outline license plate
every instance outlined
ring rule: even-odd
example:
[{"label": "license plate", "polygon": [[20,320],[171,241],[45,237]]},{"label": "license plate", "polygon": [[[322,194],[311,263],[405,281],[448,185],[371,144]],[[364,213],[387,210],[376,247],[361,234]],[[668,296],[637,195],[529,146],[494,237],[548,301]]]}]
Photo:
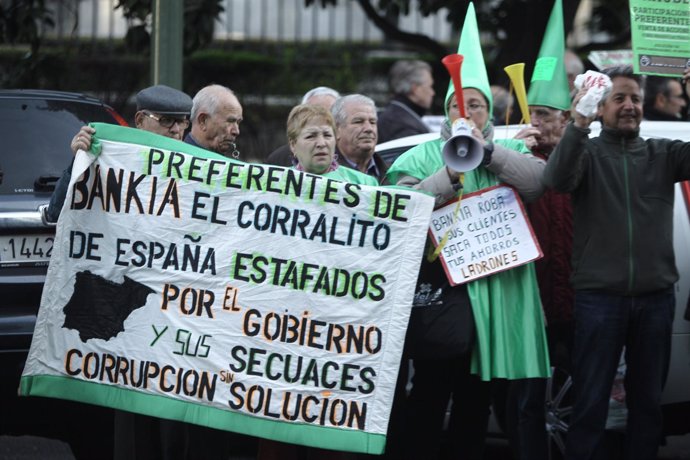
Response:
[{"label": "license plate", "polygon": [[0,266],[37,265],[47,265],[52,252],[54,237],[53,235],[25,235],[21,236],[0,236]]}]

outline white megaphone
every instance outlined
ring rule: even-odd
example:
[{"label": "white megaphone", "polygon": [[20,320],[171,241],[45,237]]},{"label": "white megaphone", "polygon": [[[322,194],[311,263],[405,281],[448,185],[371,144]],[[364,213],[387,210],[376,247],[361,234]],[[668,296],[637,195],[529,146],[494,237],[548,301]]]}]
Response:
[{"label": "white megaphone", "polygon": [[484,157],[484,152],[482,144],[473,136],[470,127],[463,118],[459,118],[452,124],[452,135],[445,143],[442,150],[442,154],[444,162],[448,167],[457,172],[464,172],[472,170],[479,166],[482,162]]}]

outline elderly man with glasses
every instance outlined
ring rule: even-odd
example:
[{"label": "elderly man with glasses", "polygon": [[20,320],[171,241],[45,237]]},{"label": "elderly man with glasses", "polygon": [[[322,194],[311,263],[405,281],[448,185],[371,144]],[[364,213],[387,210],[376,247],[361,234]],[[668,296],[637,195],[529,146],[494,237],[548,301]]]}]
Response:
[{"label": "elderly man with glasses", "polygon": [[[135,126],[140,129],[178,140],[182,140],[184,132],[190,123],[189,118],[193,100],[185,93],[164,85],[156,85],[142,90],[136,95],[137,109],[134,118]],[[71,142],[71,148],[74,153],[81,149],[88,150],[91,144],[91,137],[95,130],[89,126],[83,126]]]},{"label": "elderly man with glasses", "polygon": [[[198,458],[199,445],[205,445],[206,458],[226,458],[227,446],[229,441],[225,433],[218,430],[190,425],[182,422],[157,418],[115,409],[113,459],[156,458],[164,460]],[[156,85],[142,90],[136,95],[137,111],[134,118],[135,126],[140,129],[181,141],[190,123],[189,117],[192,107],[192,99],[185,93],[164,85]],[[71,175],[71,165],[64,172],[51,199],[47,214],[48,220],[57,221],[64,202]],[[89,150],[95,130],[89,126],[83,126],[71,142],[72,151]]]},{"label": "elderly man with glasses", "polygon": [[178,140],[182,140],[184,132],[190,123],[189,116],[192,104],[192,100],[187,94],[164,85],[157,85],[141,90],[137,95],[137,110],[134,121],[137,128],[158,134]]},{"label": "elderly man with glasses", "polygon": [[[136,95],[137,111],[134,118],[135,126],[140,129],[178,140],[182,140],[185,130],[189,125],[189,116],[192,106],[192,99],[186,94],[180,91],[164,85],[155,85],[142,90]],[[56,222],[58,218],[64,202],[71,176],[71,164],[63,173],[55,188],[46,215],[49,221]],[[94,128],[84,125],[71,141],[71,148],[74,154],[79,150],[90,150],[92,137],[95,132]]]}]

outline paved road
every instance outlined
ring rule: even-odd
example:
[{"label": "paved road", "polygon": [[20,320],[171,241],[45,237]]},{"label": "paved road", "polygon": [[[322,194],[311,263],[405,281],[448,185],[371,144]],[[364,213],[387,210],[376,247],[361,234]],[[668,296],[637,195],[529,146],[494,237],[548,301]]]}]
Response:
[{"label": "paved road", "polygon": [[[0,436],[0,459],[7,460],[76,460],[68,445],[64,442],[45,438],[30,436]],[[659,453],[658,460],[690,460],[690,434],[683,436],[674,436],[667,439],[668,445],[661,448]],[[498,439],[492,438],[487,441],[487,449],[485,457],[488,460],[512,460],[507,443],[504,439]],[[233,456],[230,460],[254,460],[255,456],[246,455],[240,456]]]},{"label": "paved road", "polygon": [[[657,459],[672,460],[686,460],[690,459],[690,434],[683,436],[676,436],[668,437],[667,440],[668,445],[661,448]],[[689,418],[690,414],[688,414]]]}]

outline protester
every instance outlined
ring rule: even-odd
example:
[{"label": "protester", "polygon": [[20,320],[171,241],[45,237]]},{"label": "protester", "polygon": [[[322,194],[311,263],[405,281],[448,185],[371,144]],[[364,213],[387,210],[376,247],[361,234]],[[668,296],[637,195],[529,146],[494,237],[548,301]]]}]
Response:
[{"label": "protester", "polygon": [[331,110],[336,126],[336,148],[337,160],[340,165],[357,170],[374,177],[382,184],[385,180],[387,166],[385,162],[375,151],[378,137],[377,124],[377,115],[375,103],[369,97],[359,94],[351,94],[337,99]]},{"label": "protester", "polygon": [[218,153],[227,157],[238,159],[240,154],[235,142],[240,133],[240,125],[242,121],[242,106],[232,90],[220,85],[209,85],[198,91],[193,100],[191,115],[192,128],[189,134],[184,139],[187,143]]},{"label": "protester", "polygon": [[[478,375],[470,375],[471,354],[448,359],[414,359],[413,386],[408,399],[406,439],[412,442],[404,451],[408,458],[436,458],[446,408],[451,394],[453,401],[448,438],[452,444],[450,448],[454,458],[481,458],[488,414],[489,385],[481,379],[525,377],[545,377],[548,370],[547,354],[543,334],[540,309],[532,267],[528,265],[511,270],[519,273],[498,274],[471,283],[470,287],[460,286],[451,288],[438,261],[431,264],[423,263],[416,298],[421,298],[425,283],[432,283],[432,297],[439,297],[449,302],[471,302],[475,320],[487,328],[478,327],[479,355],[485,363]],[[448,117],[444,123],[443,138],[421,144],[402,155],[392,166],[388,174],[391,182],[400,185],[411,186],[434,193],[439,205],[455,196],[458,174],[444,166],[441,156],[442,143],[448,136],[450,123],[459,117],[457,102],[449,98]],[[535,185],[543,165],[528,154],[522,154],[495,144],[487,143],[485,165],[465,174],[464,191],[469,192],[504,182],[516,187],[528,198],[538,196],[541,188]],[[511,326],[501,325],[496,329],[503,332],[514,327],[524,332],[525,344],[508,344],[517,336],[500,338],[506,348],[492,350],[489,322],[506,319],[501,315],[490,313],[494,309],[509,309],[515,316],[508,321],[516,321]],[[472,132],[479,140],[491,142],[491,133],[485,140],[477,127]],[[466,100],[471,101],[477,90],[468,88],[464,91]],[[523,366],[525,360],[534,362],[535,373]],[[478,110],[471,112],[473,121],[481,123]],[[491,124],[486,121],[484,125],[491,132]],[[493,303],[488,300],[491,295],[497,295]],[[515,361],[506,367],[506,360]],[[484,117],[488,118],[488,111],[484,109]],[[496,375],[491,369],[501,369]]]},{"label": "protester", "polygon": [[[407,404],[404,457],[411,459],[438,459],[446,410],[452,395],[452,405],[447,436],[449,458],[477,459],[483,456],[489,404],[489,380],[496,378],[514,378],[548,377],[549,364],[541,309],[533,266],[527,264],[461,285],[451,287],[439,260],[428,256],[422,263],[413,308],[429,308],[438,304],[470,305],[476,329],[476,341],[470,352],[454,355],[413,359],[414,374]],[[464,173],[464,184],[459,184],[460,173],[445,165],[442,156],[442,146],[450,136],[452,123],[461,115],[451,87],[446,97],[446,118],[443,124],[440,138],[416,146],[399,157],[388,171],[389,182],[434,193],[438,205],[455,197],[460,186],[465,194],[506,182],[515,188],[527,202],[539,197],[543,189],[538,180],[545,164],[527,152],[521,140],[493,140],[493,126],[489,119],[493,103],[479,43],[474,8],[470,3],[458,52],[464,56],[462,71],[463,95],[473,135],[483,147],[483,160],[480,166]]]},{"label": "protester", "polygon": [[505,88],[499,85],[491,85],[491,92],[493,100],[493,108],[492,119],[494,126],[510,124],[510,119],[512,114],[513,100],[512,94]]},{"label": "protester", "polygon": [[411,135],[428,133],[429,129],[421,118],[431,107],[435,93],[433,88],[434,82],[430,65],[425,62],[417,60],[399,60],[389,70],[389,85],[394,95],[392,99],[383,111],[378,115],[378,139],[381,143]]},{"label": "protester", "polygon": [[[341,95],[335,90],[326,86],[321,86],[312,89],[305,93],[300,104],[318,105],[330,110],[336,99]],[[265,162],[271,165],[284,166],[288,167],[293,166],[293,156],[290,150],[289,145],[285,144],[270,153]]]},{"label": "protester", "polygon": [[683,121],[683,112],[687,104],[683,94],[683,89],[679,80],[674,78],[655,76],[647,76],[644,89],[644,119],[648,120],[667,121]]},{"label": "protester", "polygon": [[[114,424],[114,447],[113,458],[118,459],[150,458],[169,459],[187,459],[188,439],[187,425],[182,422],[157,418],[115,409]],[[139,129],[182,141],[183,132],[189,124],[188,118],[192,105],[192,99],[185,93],[164,85],[157,85],[141,90],[136,97],[137,111],[134,117],[135,126]],[[47,214],[51,221],[57,221],[64,202],[71,177],[71,163],[61,177],[51,198]],[[95,129],[84,125],[71,141],[71,149],[75,154],[80,150],[90,150]]]},{"label": "protester", "polygon": [[571,95],[576,91],[575,87],[574,82],[576,76],[584,73],[585,68],[583,63],[579,56],[573,51],[569,49],[565,50],[564,58],[569,88]]},{"label": "protester", "polygon": [[[191,133],[186,136],[185,142],[226,156],[239,157],[235,142],[239,132],[239,125],[242,120],[242,108],[233,92],[229,89],[218,85],[211,85],[200,90],[192,101],[186,94],[161,85],[141,91],[137,97],[137,113],[134,118],[137,127],[181,141],[184,131],[190,125],[187,117],[191,111],[193,122]],[[183,424],[184,430],[168,436],[163,430],[160,435],[175,443],[172,448],[164,446],[168,458],[225,459],[230,455],[230,434],[224,431],[193,424]],[[139,422],[133,423],[125,419],[119,426],[131,433],[148,433],[139,436],[135,444],[123,451],[121,458],[136,458],[136,451],[130,449],[149,449],[150,447],[138,440],[144,436],[152,436]],[[72,150],[82,149],[87,150],[90,146],[92,129],[85,126],[72,142]],[[171,109],[174,105],[184,103],[185,110]],[[142,458],[150,458],[151,452],[145,450]],[[49,216],[53,204],[54,194],[48,212]],[[116,441],[116,449],[122,449]],[[119,422],[116,417],[116,430]]]},{"label": "protester", "polygon": [[[341,167],[335,159],[335,123],[329,111],[322,106],[306,104],[302,104],[293,108],[288,116],[287,125],[288,144],[296,162],[295,169],[313,174],[322,175],[340,181],[373,186],[379,185],[377,180],[371,176],[349,168]],[[304,447],[270,440],[262,439],[259,444],[258,460],[296,460],[305,455],[311,460],[343,460],[356,458],[354,454],[310,447]]]},{"label": "protester", "polygon": [[586,90],[581,90],[573,101],[569,123],[560,142],[550,157],[543,178],[546,186],[572,195],[574,219],[573,269],[572,282],[575,289],[575,329],[572,376],[573,404],[566,447],[566,459],[595,459],[605,455],[602,442],[612,384],[623,348],[627,366],[625,384],[628,415],[626,438],[626,459],[656,459],[663,421],[660,400],[669,365],[672,327],[675,305],[674,283],[678,280],[672,239],[674,190],[673,183],[690,178],[690,144],[666,139],[642,139],[638,133],[643,114],[642,78],[634,73],[629,65],[605,70],[613,84],[598,106],[603,129],[598,137],[589,139],[589,127],[594,118],[581,115],[574,109]]},{"label": "protester", "polygon": [[335,122],[330,112],[326,108],[316,105],[304,104],[293,108],[288,117],[287,128],[288,145],[296,160],[296,169],[302,171],[325,176],[347,182],[359,184],[376,186],[379,182],[373,177],[350,168],[341,168],[335,158]]},{"label": "protester", "polygon": [[[181,141],[185,130],[189,125],[189,116],[192,105],[192,99],[185,93],[164,85],[156,85],[144,89],[137,93],[136,100],[137,110],[134,117],[135,126],[140,129],[158,134]],[[47,212],[48,221],[56,222],[62,208],[66,195],[71,176],[72,164],[64,170],[52,196]],[[96,130],[88,125],[82,127],[74,137],[70,146],[74,154],[79,150],[89,151],[92,137]]]},{"label": "protester", "polygon": [[[194,97],[191,112],[192,128],[183,141],[187,143],[208,150],[233,159],[239,159],[240,154],[235,142],[240,133],[240,125],[242,121],[242,106],[232,90],[223,86],[214,84],[205,87],[198,91]],[[208,427],[197,425],[189,425],[190,451],[195,453],[196,458],[213,460],[227,459],[231,452],[231,435],[227,432]]]},{"label": "protester", "polygon": [[[526,205],[532,228],[543,253],[543,257],[534,262],[541,300],[546,320],[550,360],[553,366],[565,369],[570,368],[570,350],[572,346],[572,309],[574,294],[569,282],[570,272],[570,258],[572,251],[572,209],[569,196],[549,189],[536,201]],[[509,439],[516,459],[525,460],[547,459],[547,439],[544,401],[546,397],[547,381],[541,378],[511,380],[508,390],[506,413]],[[570,113],[552,106],[558,103],[555,97],[550,105],[530,105],[531,125],[540,132],[536,137],[536,144],[531,150],[535,157],[547,160],[561,137]],[[516,139],[522,136],[519,132]]]},{"label": "protester", "polygon": [[[572,338],[572,308],[574,295],[570,282],[570,258],[572,251],[572,209],[568,195],[549,190],[537,200],[526,205],[533,230],[543,252],[543,257],[535,262],[535,267],[542,305],[546,319],[551,364],[568,370]],[[562,5],[560,0],[556,0],[550,16],[535,66],[527,95],[531,127],[522,130],[516,137],[534,136],[536,141],[530,151],[537,157],[546,160],[560,140],[568,120],[571,101],[564,56],[564,35]],[[506,406],[507,433],[516,460],[546,460],[548,456],[545,411],[544,403],[546,399],[547,380],[534,378],[513,380],[509,383]]]}]

